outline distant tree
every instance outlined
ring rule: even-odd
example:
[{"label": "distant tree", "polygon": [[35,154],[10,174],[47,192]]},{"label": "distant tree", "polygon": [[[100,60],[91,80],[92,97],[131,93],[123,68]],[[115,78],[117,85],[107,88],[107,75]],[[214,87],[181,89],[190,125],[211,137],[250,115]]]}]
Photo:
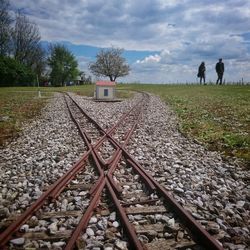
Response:
[{"label": "distant tree", "polygon": [[9,5],[10,5],[8,0],[0,0],[0,55],[5,55],[9,54],[10,50],[11,40],[11,26],[12,20],[10,16],[8,11],[9,9]]},{"label": "distant tree", "polygon": [[92,79],[91,76],[87,76],[85,72],[84,71],[80,71],[79,73],[80,79],[80,84],[91,84],[92,83]]},{"label": "distant tree", "polygon": [[30,22],[28,18],[19,12],[16,14],[15,26],[12,33],[12,37],[13,55],[16,60],[30,67],[40,59],[42,58],[41,54],[45,53],[44,52],[41,47],[40,43],[40,39],[41,39],[38,27],[36,24]]},{"label": "distant tree", "polygon": [[120,77],[125,76],[129,74],[130,68],[123,57],[122,58],[123,49],[113,47],[108,49],[103,49],[97,54],[96,58],[96,62],[90,64],[89,68],[94,75],[98,77],[101,76],[105,76],[109,77],[110,81],[115,81],[117,77]]},{"label": "distant tree", "polygon": [[92,80],[91,76],[89,76],[87,77],[85,82],[87,83],[85,84],[92,84]]},{"label": "distant tree", "polygon": [[67,82],[75,80],[79,73],[78,68],[77,70],[78,64],[74,56],[65,46],[57,44],[58,45],[51,46],[51,52],[50,56],[48,60],[48,63],[51,68],[50,78],[53,86],[65,86]]},{"label": "distant tree", "polygon": [[[0,0],[0,49],[1,61],[2,65],[5,61],[6,64],[0,68],[0,74],[3,78],[1,80],[1,85],[31,85],[34,83],[34,79],[41,76],[45,68],[46,64],[46,53],[42,48],[40,42],[40,37],[39,30],[36,24],[30,22],[28,18],[19,12],[16,15],[15,20],[12,20],[9,13],[9,0]],[[14,25],[11,25],[13,21]],[[5,57],[9,56],[10,58]]]},{"label": "distant tree", "polygon": [[16,60],[27,67],[31,69],[38,78],[41,78],[42,73],[45,69],[47,61],[46,60],[46,52],[42,47],[40,43],[40,39],[41,39],[38,27],[36,24],[30,22],[28,18],[19,12],[16,15],[15,25],[12,32],[12,45],[13,55]]},{"label": "distant tree", "polygon": [[12,58],[5,56],[1,56],[0,54],[0,86],[32,86],[35,81],[35,76],[34,72],[32,72],[30,68],[19,62],[13,58]]},{"label": "distant tree", "polygon": [[39,80],[41,79],[44,74],[45,70],[46,72],[47,60],[47,54],[45,50],[39,45],[36,49],[35,53],[33,54],[32,63],[31,67],[34,72],[37,76]]}]

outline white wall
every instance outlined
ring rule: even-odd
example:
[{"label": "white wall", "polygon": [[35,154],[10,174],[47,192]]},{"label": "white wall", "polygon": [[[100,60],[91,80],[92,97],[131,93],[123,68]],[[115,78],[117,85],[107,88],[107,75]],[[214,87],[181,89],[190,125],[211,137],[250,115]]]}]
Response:
[{"label": "white wall", "polygon": [[[99,99],[113,99],[115,96],[115,89],[114,87],[106,86],[108,87],[102,86],[96,86],[96,98]],[[104,96],[104,90],[107,89],[108,91],[108,96]]]}]

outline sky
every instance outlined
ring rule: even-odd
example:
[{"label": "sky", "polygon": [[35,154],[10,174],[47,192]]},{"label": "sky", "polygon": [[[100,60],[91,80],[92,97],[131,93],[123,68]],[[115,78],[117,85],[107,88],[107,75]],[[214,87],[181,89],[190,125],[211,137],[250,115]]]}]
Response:
[{"label": "sky", "polygon": [[79,68],[89,74],[88,65],[96,60],[96,55],[101,48],[108,48],[112,46],[124,49],[123,55],[130,66],[131,70],[128,76],[116,79],[120,82],[161,83],[198,83],[197,73],[200,63],[204,60],[206,67],[206,80],[215,82],[217,78],[215,66],[219,58],[223,58],[225,66],[224,78],[226,82],[235,82],[239,81],[250,82],[250,0],[131,0],[10,0],[12,10],[19,10],[33,22],[38,25],[43,43],[62,43],[73,53],[78,61]]}]

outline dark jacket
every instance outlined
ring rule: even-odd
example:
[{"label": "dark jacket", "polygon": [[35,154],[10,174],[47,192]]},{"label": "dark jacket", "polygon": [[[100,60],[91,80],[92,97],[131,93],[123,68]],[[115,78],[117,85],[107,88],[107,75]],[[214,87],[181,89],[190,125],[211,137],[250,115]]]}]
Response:
[{"label": "dark jacket", "polygon": [[206,69],[205,66],[204,62],[203,64],[202,62],[198,69],[198,75],[196,76],[200,77],[204,77]]},{"label": "dark jacket", "polygon": [[223,74],[224,72],[224,63],[223,62],[219,62],[217,63],[215,68],[217,73],[219,74]]}]

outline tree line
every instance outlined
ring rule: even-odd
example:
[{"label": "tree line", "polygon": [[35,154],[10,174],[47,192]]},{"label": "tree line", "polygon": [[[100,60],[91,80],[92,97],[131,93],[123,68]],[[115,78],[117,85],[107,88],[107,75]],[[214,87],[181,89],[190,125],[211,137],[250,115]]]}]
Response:
[{"label": "tree line", "polygon": [[24,86],[32,86],[38,82],[50,81],[54,87],[58,85],[62,86],[66,84],[66,82],[75,79],[79,75],[78,64],[73,54],[65,47],[59,44],[49,46],[49,50],[44,49],[41,44],[41,38],[38,26],[30,21],[26,16],[19,11],[16,12],[14,19],[10,14],[10,5],[9,0],[0,0],[0,86],[15,86],[19,85]]},{"label": "tree line", "polygon": [[[52,86],[64,86],[68,83],[77,79],[79,83],[91,83],[91,76],[87,77],[83,71],[79,71],[78,67],[78,63],[74,56],[64,45],[58,44],[50,45],[48,49],[43,48],[41,44],[41,38],[38,26],[29,20],[30,19],[19,11],[15,12],[15,17],[11,16],[10,11],[10,5],[9,0],[0,0],[0,86],[33,86],[39,83],[50,82]],[[90,63],[89,68],[92,73],[98,77],[104,76],[109,78],[113,82],[119,77],[127,75],[130,69],[122,55],[123,49],[113,47],[109,49],[101,49],[96,58],[96,62]]]},{"label": "tree line", "polygon": [[10,5],[8,0],[0,0],[0,85],[15,85],[19,83],[23,85],[28,82],[34,82],[36,74],[40,75],[43,69],[44,65],[44,59],[45,53],[40,45],[40,37],[38,27],[30,22],[27,17],[21,14],[21,12],[17,12],[15,18],[12,17],[9,12]]}]

